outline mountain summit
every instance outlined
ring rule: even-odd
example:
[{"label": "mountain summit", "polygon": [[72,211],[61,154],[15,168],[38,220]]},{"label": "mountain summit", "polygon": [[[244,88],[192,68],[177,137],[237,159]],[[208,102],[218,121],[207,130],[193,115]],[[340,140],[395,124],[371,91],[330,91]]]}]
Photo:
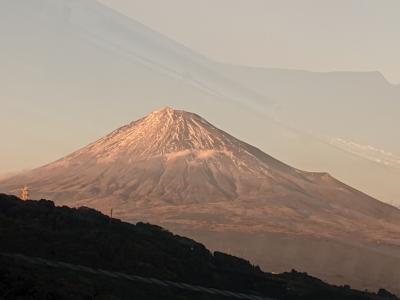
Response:
[{"label": "mountain summit", "polygon": [[[147,159],[151,159],[163,156],[166,160],[182,156],[190,156],[191,160],[197,159],[204,160],[220,154],[227,155],[231,157],[234,155],[244,157],[250,160],[249,156],[260,157],[260,151],[243,142],[240,141],[212,125],[198,115],[181,110],[175,110],[168,107],[161,110],[152,112],[146,117],[118,129],[105,137],[83,149],[67,157],[66,160],[73,160],[79,157],[88,155],[95,156],[98,162],[110,162],[120,160],[137,161]],[[240,160],[235,160],[235,164],[239,167]],[[274,160],[274,164],[279,163]]]},{"label": "mountain summit", "polygon": [[85,149],[82,152],[96,153],[98,159],[111,160],[118,158],[125,158],[124,155],[129,155],[133,160],[147,159],[159,156],[176,154],[182,151],[189,151],[198,152],[211,150],[218,151],[233,151],[237,148],[240,148],[242,143],[225,133],[210,124],[198,115],[180,110],[175,110],[168,107],[161,110],[153,112],[146,117],[130,124],[119,129]]},{"label": "mountain summit", "polygon": [[[90,206],[108,213],[112,208],[115,216],[128,221],[146,221],[159,224],[178,233],[193,237],[205,243],[210,247],[246,257],[271,270],[282,271],[295,268],[307,271],[333,283],[349,283],[359,288],[398,287],[397,276],[400,270],[400,210],[372,198],[338,181],[326,173],[305,172],[289,166],[248,144],[237,139],[212,125],[198,115],[180,110],[175,110],[167,107],[120,128],[101,139],[53,163],[0,182],[0,192],[17,193],[22,186],[27,185],[30,189],[32,197],[53,199],[56,203],[72,206]],[[375,270],[378,262],[383,273],[376,277],[364,276]],[[341,265],[337,261],[346,260],[357,263],[350,267]],[[316,250],[319,256],[313,255]]]},{"label": "mountain summit", "polygon": [[[133,204],[166,203],[201,203],[251,199],[261,199],[281,197],[288,194],[295,194],[302,198],[312,191],[316,199],[323,199],[318,186],[323,180],[327,185],[336,182],[329,175],[322,173],[309,173],[300,171],[290,167],[269,156],[258,149],[243,142],[218,129],[196,114],[168,107],[151,113],[146,117],[138,120],[116,130],[105,137],[62,159],[43,167],[30,172],[28,176],[16,181],[12,180],[13,186],[12,190],[23,183],[30,185],[33,195],[50,197],[62,203],[72,204],[71,197],[81,202],[92,201],[98,202],[102,199],[114,199]],[[329,190],[338,188],[329,186]],[[107,201],[102,205],[108,206]]]},{"label": "mountain summit", "polygon": [[[69,204],[71,194],[74,199],[87,200],[111,197],[132,203],[161,202],[173,203],[208,202],[263,197],[281,194],[287,191],[301,192],[301,188],[294,180],[309,184],[310,179],[329,178],[328,175],[302,172],[286,165],[267,155],[261,151],[233,137],[212,125],[198,115],[180,110],[168,108],[153,112],[146,117],[118,129],[103,138],[64,158],[34,171],[28,176],[34,178],[34,182],[27,180],[34,194],[50,197]],[[52,180],[48,181],[50,175]]]}]

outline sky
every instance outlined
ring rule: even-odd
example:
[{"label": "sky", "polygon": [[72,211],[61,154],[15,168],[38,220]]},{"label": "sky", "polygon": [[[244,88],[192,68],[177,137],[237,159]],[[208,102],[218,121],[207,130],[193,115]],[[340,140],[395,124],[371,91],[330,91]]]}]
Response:
[{"label": "sky", "polygon": [[[0,175],[37,167],[58,159],[102,137],[115,129],[165,106],[196,112],[218,127],[238,138],[295,167],[310,171],[326,171],[341,180],[384,200],[400,202],[400,192],[398,188],[400,145],[398,118],[400,87],[388,84],[379,73],[317,73],[247,68],[216,64],[200,55],[216,61],[241,65],[324,71],[340,70],[363,71],[378,70],[393,82],[400,82],[398,57],[400,32],[396,14],[399,10],[399,1],[294,1],[224,0],[180,1],[101,0],[107,7],[100,6],[93,0],[6,0],[0,2],[0,35],[2,39],[0,50],[0,135],[3,141],[0,158]],[[281,118],[282,124],[272,122],[262,114],[270,109]],[[375,185],[382,178],[386,178],[385,184]],[[389,168],[385,163],[396,164],[396,168]],[[194,50],[182,49],[180,43]],[[120,12],[115,14],[108,6]]]},{"label": "sky", "polygon": [[400,83],[400,22],[399,17],[400,1],[394,0],[262,0],[172,0],[165,1],[155,0],[100,0],[100,1],[181,43],[217,61],[261,67],[269,67],[325,71],[343,70],[352,71],[380,71],[391,83]]}]

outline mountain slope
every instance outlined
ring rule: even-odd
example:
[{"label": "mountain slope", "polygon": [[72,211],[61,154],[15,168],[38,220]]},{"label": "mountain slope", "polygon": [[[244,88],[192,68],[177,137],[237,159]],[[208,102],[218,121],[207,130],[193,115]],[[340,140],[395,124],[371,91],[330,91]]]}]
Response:
[{"label": "mountain slope", "polygon": [[[137,121],[120,128],[103,138],[53,163],[0,182],[0,190],[9,193],[17,193],[20,187],[26,184],[30,187],[33,198],[53,198],[57,203],[72,206],[85,205],[99,209],[107,213],[112,209],[115,215],[132,222],[143,220],[162,225],[170,229],[196,238],[213,248],[240,254],[276,271],[283,271],[297,266],[334,283],[350,283],[360,288],[395,287],[400,266],[400,210],[378,201],[342,183],[325,173],[310,173],[293,168],[218,129],[196,114],[165,108]],[[349,265],[341,265],[336,261],[349,260]],[[317,257],[310,248],[320,249]],[[372,271],[380,275],[371,277]],[[281,249],[293,249],[286,253]]]}]

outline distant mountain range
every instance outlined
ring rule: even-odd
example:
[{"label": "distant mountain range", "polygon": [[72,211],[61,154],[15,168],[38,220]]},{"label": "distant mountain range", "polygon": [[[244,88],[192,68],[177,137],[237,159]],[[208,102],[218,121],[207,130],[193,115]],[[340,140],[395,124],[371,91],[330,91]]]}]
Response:
[{"label": "distant mountain range", "polygon": [[[339,179],[385,202],[400,206],[400,191],[398,185],[400,170],[391,164],[382,163],[380,154],[373,152],[366,154],[330,141],[346,140],[352,145],[369,146],[400,157],[400,139],[395,136],[400,125],[397,113],[400,109],[400,86],[388,83],[379,72],[342,72],[320,73],[301,71],[242,67],[217,63],[93,0],[39,0],[35,1],[9,0],[0,2],[0,33],[3,39],[0,71],[2,108],[8,112],[3,119],[5,126],[1,126],[0,133],[8,142],[3,145],[3,154],[0,163],[4,169],[26,168],[27,160],[38,164],[60,156],[70,149],[75,149],[114,128],[161,106],[170,105],[199,113],[208,119],[284,162],[305,170],[327,171]],[[26,148],[28,144],[30,150],[16,158],[15,149]],[[20,124],[35,124],[31,131]]]},{"label": "distant mountain range", "polygon": [[131,222],[144,221],[161,225],[176,232],[196,238],[210,247],[246,257],[265,268],[279,272],[294,268],[304,270],[333,283],[342,284],[348,283],[358,288],[376,289],[382,287],[397,291],[400,266],[400,210],[370,197],[342,183],[326,173],[305,172],[285,164],[250,145],[237,139],[212,125],[198,115],[167,107],[120,128],[101,139],[61,159],[37,169],[23,173],[0,182],[0,191],[16,194],[23,185],[30,187],[32,197],[53,199],[57,204],[72,206],[90,206],[108,214],[112,208],[114,215]]},{"label": "distant mountain range", "polygon": [[[187,238],[175,235],[157,226],[141,223],[135,225],[122,222],[85,207],[78,208],[56,207],[52,201],[22,201],[15,197],[0,194],[0,295],[2,299],[121,299],[157,300],[161,298],[169,300],[196,300],[207,299],[214,300],[231,299],[230,297],[206,294],[204,288],[217,289],[260,296],[256,299],[305,300],[331,299],[336,300],[380,300],[399,299],[387,291],[381,288],[378,293],[354,291],[348,286],[337,287],[329,285],[304,273],[293,270],[282,274],[273,274],[262,271],[257,267],[242,259],[219,252],[211,252],[201,244]],[[144,283],[109,276],[117,272],[143,278],[155,278],[164,282],[197,285],[197,292],[186,291],[165,285],[159,285],[157,279]],[[46,263],[61,262],[74,266],[78,265],[80,270],[68,270],[63,263],[62,268],[27,261],[16,254],[21,254],[29,258],[45,258]],[[110,271],[96,275],[99,269]]]}]

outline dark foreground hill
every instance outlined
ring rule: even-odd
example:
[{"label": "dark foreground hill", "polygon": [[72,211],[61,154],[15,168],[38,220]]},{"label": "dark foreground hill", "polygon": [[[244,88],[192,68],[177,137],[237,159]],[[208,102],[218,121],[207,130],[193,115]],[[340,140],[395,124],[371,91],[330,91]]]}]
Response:
[{"label": "dark foreground hill", "polygon": [[[38,257],[113,271],[186,283],[282,299],[397,299],[382,289],[378,294],[354,291],[347,287],[337,287],[328,285],[317,279],[295,271],[277,275],[263,272],[257,267],[242,259],[218,252],[212,253],[202,245],[192,240],[175,235],[159,227],[141,223],[134,225],[110,218],[92,209],[82,208],[55,207],[53,202],[45,200],[24,202],[15,197],[0,194],[0,253],[18,253],[33,257]],[[107,278],[96,275],[38,266],[11,260],[0,256],[0,299],[161,299],[227,299],[199,294],[189,294],[179,291],[142,284],[134,284],[127,281]]]}]

